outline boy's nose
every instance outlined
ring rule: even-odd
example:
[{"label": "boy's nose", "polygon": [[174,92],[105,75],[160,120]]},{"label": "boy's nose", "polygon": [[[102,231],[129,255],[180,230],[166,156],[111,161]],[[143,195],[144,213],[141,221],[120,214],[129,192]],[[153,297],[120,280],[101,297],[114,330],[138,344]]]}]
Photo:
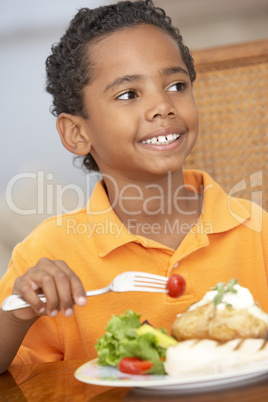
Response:
[{"label": "boy's nose", "polygon": [[157,118],[164,119],[168,117],[170,118],[174,118],[177,114],[176,108],[175,107],[170,101],[170,99],[168,99],[161,97],[161,99],[159,99],[152,97],[151,101],[151,105],[147,108],[146,112],[146,116],[145,116],[148,121],[151,121]]}]

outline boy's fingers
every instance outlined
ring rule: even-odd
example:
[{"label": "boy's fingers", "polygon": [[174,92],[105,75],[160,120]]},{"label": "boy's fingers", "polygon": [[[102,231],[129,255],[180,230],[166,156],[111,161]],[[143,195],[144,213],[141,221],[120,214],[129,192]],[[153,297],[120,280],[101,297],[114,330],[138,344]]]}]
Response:
[{"label": "boy's fingers", "polygon": [[42,288],[42,293],[44,293],[46,297],[47,301],[45,304],[45,308],[46,314],[53,317],[57,315],[59,309],[59,305],[60,303],[58,293],[55,282],[52,276],[48,274],[45,272],[41,272],[40,274],[39,281],[41,290]]},{"label": "boy's fingers", "polygon": [[31,307],[37,315],[42,314],[44,311],[43,307],[45,307],[43,303],[39,298],[36,293],[32,288],[31,284],[26,278],[22,277],[18,277],[15,281],[13,289],[13,293],[22,295],[22,296],[31,306]]},{"label": "boy's fingers", "polygon": [[86,294],[80,280],[63,260],[57,260],[53,261],[45,258],[40,260],[36,266],[41,273],[38,282],[43,293],[45,293],[47,300],[47,314],[54,317],[60,309],[64,316],[69,316],[73,314],[73,306],[77,298],[81,302],[81,298]]},{"label": "boy's fingers", "polygon": [[[54,280],[50,275],[43,271],[37,271],[37,269],[34,273],[34,277],[31,273],[31,279],[29,279],[27,275],[20,277],[18,277],[15,283],[13,291],[17,293],[22,295],[25,300],[30,304],[35,313],[40,315],[45,313],[48,315],[55,316],[57,311],[59,308],[59,299],[57,291]],[[39,298],[36,292],[39,287],[46,296],[47,302],[44,304]]]},{"label": "boy's fingers", "polygon": [[[57,315],[58,311],[61,310],[64,316],[69,316],[73,314],[73,305],[75,303],[81,306],[85,305],[87,301],[82,283],[75,273],[71,270],[65,262],[60,260],[53,261],[46,258],[41,258],[34,267],[29,268],[27,272],[21,277],[17,278],[13,290],[14,293],[21,294],[31,306],[35,313],[39,315],[45,313],[53,317]],[[35,293],[39,289],[45,294],[47,301],[44,305]]]},{"label": "boy's fingers", "polygon": [[[68,295],[68,291],[72,298],[72,299],[77,305],[82,306],[86,304],[87,302],[86,293],[83,286],[81,281],[77,275],[70,269],[64,261],[58,260],[54,262],[66,273],[66,274],[68,278],[68,285],[69,287],[67,291],[67,284],[66,286],[66,290]],[[59,290],[62,300],[66,300],[66,294],[62,294],[62,291],[63,287],[59,285]],[[59,279],[61,279],[60,276],[59,274]]]},{"label": "boy's fingers", "polygon": [[59,308],[64,316],[69,316],[73,314],[73,309],[74,301],[71,289],[70,279],[67,273],[62,269],[57,266],[57,267],[54,274],[53,280],[54,280],[57,291],[58,298],[59,304]]}]

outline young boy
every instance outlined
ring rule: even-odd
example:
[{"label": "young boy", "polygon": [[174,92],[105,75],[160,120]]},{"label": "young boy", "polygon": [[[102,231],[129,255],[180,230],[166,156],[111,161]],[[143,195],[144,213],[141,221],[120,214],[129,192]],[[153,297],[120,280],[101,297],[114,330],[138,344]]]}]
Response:
[{"label": "young boy", "polygon": [[[48,219],[15,248],[9,268],[0,285],[0,303],[11,293],[20,294],[30,303],[31,307],[13,312],[0,311],[0,369],[3,373],[11,364],[15,366],[36,362],[96,357],[95,345],[112,314],[118,315],[131,308],[154,325],[169,330],[177,314],[199,299],[215,284],[237,278],[240,284],[249,288],[263,309],[268,310],[267,276],[268,260],[267,231],[268,215],[244,200],[231,199],[205,172],[182,170],[185,159],[193,147],[198,136],[198,114],[192,92],[192,86],[195,76],[193,61],[177,29],[173,28],[170,20],[161,9],[155,8],[151,0],[133,2],[125,1],[92,10],[82,8],[73,19],[66,33],[47,60],[48,91],[53,95],[54,113],[57,117],[57,128],[63,144],[72,153],[82,156],[84,166],[90,170],[100,170],[104,179],[98,182],[86,208],[61,217]],[[187,286],[185,294],[180,299],[173,299],[164,294],[144,293],[111,293],[86,299],[84,291],[107,286],[119,272],[135,270],[168,276],[177,272],[185,278]],[[47,303],[43,304],[36,295],[39,291],[46,295]]]}]

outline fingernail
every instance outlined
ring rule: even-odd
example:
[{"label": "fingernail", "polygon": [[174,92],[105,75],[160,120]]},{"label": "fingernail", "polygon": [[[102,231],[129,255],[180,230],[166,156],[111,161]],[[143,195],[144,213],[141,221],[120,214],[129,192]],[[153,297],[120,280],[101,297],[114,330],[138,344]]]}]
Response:
[{"label": "fingernail", "polygon": [[71,308],[69,308],[65,310],[64,315],[64,316],[68,317],[72,315],[73,313],[73,309]]},{"label": "fingernail", "polygon": [[53,317],[57,316],[58,312],[58,310],[53,310],[50,314],[51,317]]},{"label": "fingernail", "polygon": [[45,307],[41,307],[39,311],[39,314],[43,314],[45,311]]},{"label": "fingernail", "polygon": [[78,298],[77,303],[79,305],[85,305],[87,303],[87,299],[84,297],[82,296]]}]

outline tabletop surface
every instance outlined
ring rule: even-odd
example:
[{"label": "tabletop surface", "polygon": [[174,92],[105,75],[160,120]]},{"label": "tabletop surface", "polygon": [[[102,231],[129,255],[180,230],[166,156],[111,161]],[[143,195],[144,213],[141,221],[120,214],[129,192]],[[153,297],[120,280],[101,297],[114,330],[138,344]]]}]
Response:
[{"label": "tabletop surface", "polygon": [[21,370],[12,370],[0,375],[0,400],[5,402],[16,401],[71,401],[110,402],[117,401],[132,402],[136,401],[143,402],[153,401],[158,402],[165,400],[165,402],[173,401],[200,402],[224,401],[263,402],[268,402],[268,376],[256,383],[251,385],[244,385],[236,388],[206,392],[202,391],[194,394],[169,394],[165,395],[157,393],[127,388],[123,388],[105,387],[87,384],[79,381],[74,377],[74,371],[81,365],[87,361],[78,360],[76,361],[63,361],[59,362],[28,365],[23,366]]}]

